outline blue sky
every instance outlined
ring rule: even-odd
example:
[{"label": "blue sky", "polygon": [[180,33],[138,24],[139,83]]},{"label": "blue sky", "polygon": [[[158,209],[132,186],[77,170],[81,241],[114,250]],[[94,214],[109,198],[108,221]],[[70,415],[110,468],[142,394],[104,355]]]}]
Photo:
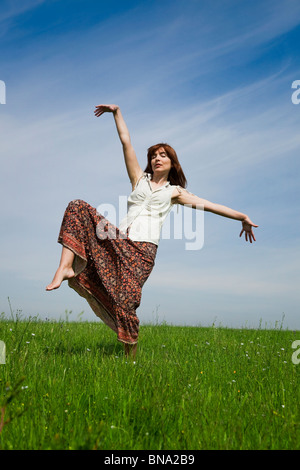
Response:
[{"label": "blue sky", "polygon": [[81,198],[96,207],[103,203],[118,204],[119,196],[129,195],[130,187],[123,160],[122,152],[111,114],[95,119],[93,112],[95,104],[114,102],[120,106],[130,130],[133,143],[142,167],[146,161],[146,148],[160,141],[169,142],[176,150],[188,180],[188,189],[199,196],[246,213],[259,227],[256,231],[257,243],[250,245],[239,238],[240,224],[208,213],[204,214],[204,247],[197,251],[186,251],[185,240],[161,240],[154,270],[144,288],[141,306],[138,311],[141,323],[156,320],[177,324],[200,325],[219,324],[232,327],[267,325],[273,327],[285,314],[284,327],[300,329],[299,260],[299,192],[300,106],[292,103],[292,82],[299,79],[300,4],[297,0],[227,1],[122,1],[33,0],[29,1],[2,1],[0,8],[0,79],[6,84],[6,104],[0,104],[1,158],[0,189],[1,193],[0,310],[9,314],[8,296],[14,310],[22,310],[22,315],[55,318],[64,317],[65,310],[72,311],[70,318],[75,320],[83,310],[82,319],[97,320],[87,304],[64,283],[59,290],[49,293],[44,290],[56,271],[61,249],[57,239],[63,213],[70,199]]}]

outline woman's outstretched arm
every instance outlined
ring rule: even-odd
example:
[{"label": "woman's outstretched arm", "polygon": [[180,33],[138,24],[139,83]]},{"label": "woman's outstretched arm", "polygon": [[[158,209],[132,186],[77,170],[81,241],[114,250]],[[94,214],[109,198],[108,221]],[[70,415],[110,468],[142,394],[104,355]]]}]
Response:
[{"label": "woman's outstretched arm", "polygon": [[241,221],[242,223],[242,229],[240,233],[240,237],[245,232],[245,240],[251,242],[256,240],[253,231],[253,227],[257,228],[259,225],[254,224],[246,214],[237,211],[228,207],[208,201],[192,194],[182,188],[179,189],[176,187],[172,196],[172,202],[177,203],[183,205],[188,205],[196,209],[200,209],[228,218]]},{"label": "woman's outstretched arm", "polygon": [[105,105],[104,104],[96,106],[94,113],[97,118],[106,112],[112,112],[113,114],[117,130],[123,149],[123,151],[127,172],[133,188],[143,172],[138,162],[135,151],[131,143],[130,135],[128,129],[121,112],[119,106],[115,105]]}]

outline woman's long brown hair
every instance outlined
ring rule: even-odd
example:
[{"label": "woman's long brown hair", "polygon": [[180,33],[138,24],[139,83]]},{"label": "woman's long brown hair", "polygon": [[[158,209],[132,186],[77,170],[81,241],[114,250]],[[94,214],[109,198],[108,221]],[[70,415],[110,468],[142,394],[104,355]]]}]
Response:
[{"label": "woman's long brown hair", "polygon": [[150,147],[147,152],[147,166],[145,170],[146,173],[154,174],[151,165],[151,159],[154,154],[158,149],[162,147],[164,149],[171,161],[172,166],[168,176],[168,179],[172,185],[179,185],[184,188],[187,186],[187,181],[178,159],[177,155],[174,149],[169,145],[165,143],[160,143]]}]

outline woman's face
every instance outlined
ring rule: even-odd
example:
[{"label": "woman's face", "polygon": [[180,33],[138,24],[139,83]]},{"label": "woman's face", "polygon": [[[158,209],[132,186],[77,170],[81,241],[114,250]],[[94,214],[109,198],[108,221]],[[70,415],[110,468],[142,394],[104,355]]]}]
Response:
[{"label": "woman's face", "polygon": [[151,165],[153,173],[157,174],[157,175],[161,174],[166,173],[168,174],[171,169],[172,165],[171,159],[168,156],[164,148],[162,147],[161,147],[152,155],[151,160]]}]

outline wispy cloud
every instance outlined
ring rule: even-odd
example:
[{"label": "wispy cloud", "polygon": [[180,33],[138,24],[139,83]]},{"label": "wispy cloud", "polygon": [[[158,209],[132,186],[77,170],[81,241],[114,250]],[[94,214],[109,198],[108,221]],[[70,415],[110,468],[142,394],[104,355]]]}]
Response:
[{"label": "wispy cloud", "polygon": [[45,0],[26,0],[26,2],[20,2],[13,0],[4,0],[1,2],[0,23],[8,20],[12,20],[22,14],[39,6],[45,2]]},{"label": "wispy cloud", "polygon": [[[0,26],[1,24],[0,37],[5,40],[13,30],[16,22],[22,14],[26,13],[43,4],[46,0],[29,0],[25,2],[18,2],[14,0],[4,0],[1,2],[0,19]],[[14,32],[17,38],[20,37],[18,33]]]}]

